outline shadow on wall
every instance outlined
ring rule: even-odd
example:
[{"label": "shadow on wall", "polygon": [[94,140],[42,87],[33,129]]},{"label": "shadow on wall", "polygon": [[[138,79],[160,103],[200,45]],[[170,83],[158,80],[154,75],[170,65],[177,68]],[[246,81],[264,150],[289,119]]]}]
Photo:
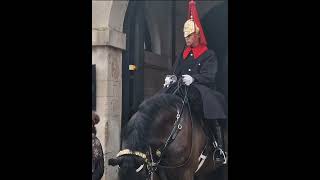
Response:
[{"label": "shadow on wall", "polygon": [[204,30],[208,43],[208,48],[215,51],[218,59],[218,72],[216,77],[217,87],[217,91],[222,92],[228,101],[228,6],[226,1],[220,5],[211,9],[201,20],[203,25]]}]

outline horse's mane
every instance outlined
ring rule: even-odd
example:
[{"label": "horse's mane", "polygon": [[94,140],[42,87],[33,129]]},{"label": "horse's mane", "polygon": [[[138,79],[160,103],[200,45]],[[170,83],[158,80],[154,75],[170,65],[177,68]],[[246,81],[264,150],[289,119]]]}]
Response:
[{"label": "horse's mane", "polygon": [[148,130],[153,122],[158,118],[166,111],[169,112],[176,112],[177,107],[181,105],[182,100],[178,97],[174,95],[168,94],[162,94],[156,95],[151,97],[147,99],[139,106],[138,110],[131,118],[127,124],[122,134],[122,138],[126,140],[127,146],[133,150],[144,151],[147,147],[147,138],[149,137]]}]

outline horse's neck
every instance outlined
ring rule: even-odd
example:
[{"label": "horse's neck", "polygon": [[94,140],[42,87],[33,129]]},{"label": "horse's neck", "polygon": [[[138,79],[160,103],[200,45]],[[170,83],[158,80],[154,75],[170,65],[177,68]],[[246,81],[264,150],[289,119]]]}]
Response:
[{"label": "horse's neck", "polygon": [[176,120],[176,113],[172,112],[174,113],[164,113],[162,117],[155,120],[156,121],[152,124],[149,132],[150,136],[150,143],[156,145],[158,145],[163,144],[168,137],[174,126],[174,124]]}]

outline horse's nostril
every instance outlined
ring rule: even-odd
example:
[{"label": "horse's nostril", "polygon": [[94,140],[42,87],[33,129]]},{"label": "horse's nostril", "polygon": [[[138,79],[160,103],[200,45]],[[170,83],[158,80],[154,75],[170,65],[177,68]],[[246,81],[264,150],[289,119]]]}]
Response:
[{"label": "horse's nostril", "polygon": [[118,165],[119,163],[120,162],[116,159],[109,159],[108,162],[109,165],[114,166]]}]

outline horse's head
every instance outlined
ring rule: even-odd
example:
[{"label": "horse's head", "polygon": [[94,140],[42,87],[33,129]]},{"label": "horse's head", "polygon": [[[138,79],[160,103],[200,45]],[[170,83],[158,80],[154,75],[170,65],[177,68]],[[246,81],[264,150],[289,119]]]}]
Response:
[{"label": "horse's head", "polygon": [[147,152],[152,148],[154,150],[164,143],[171,130],[176,117],[178,104],[181,106],[181,99],[178,98],[172,95],[161,95],[159,96],[153,97],[145,101],[139,106],[139,110],[131,117],[128,123],[122,132],[122,149],[114,159],[109,159],[108,164],[114,166],[119,166],[119,175],[120,179],[146,179],[150,173],[147,168],[147,164],[150,163],[150,157]]},{"label": "horse's head", "polygon": [[139,121],[144,118],[143,114],[136,112],[132,117],[126,127],[122,133],[122,150],[118,153],[116,158],[109,159],[108,164],[114,166],[119,166],[119,176],[120,180],[124,180],[129,178],[133,180],[144,180],[148,177],[147,164],[146,165],[147,159],[146,155],[147,149],[147,140],[146,135],[148,131],[144,127],[143,129],[144,123]]},{"label": "horse's head", "polygon": [[145,180],[148,176],[148,172],[146,166],[145,160],[142,158],[138,156],[132,155],[125,155],[113,159],[109,159],[108,164],[112,166],[119,166],[119,176],[120,180],[124,180],[129,178],[128,177],[133,180]]}]

